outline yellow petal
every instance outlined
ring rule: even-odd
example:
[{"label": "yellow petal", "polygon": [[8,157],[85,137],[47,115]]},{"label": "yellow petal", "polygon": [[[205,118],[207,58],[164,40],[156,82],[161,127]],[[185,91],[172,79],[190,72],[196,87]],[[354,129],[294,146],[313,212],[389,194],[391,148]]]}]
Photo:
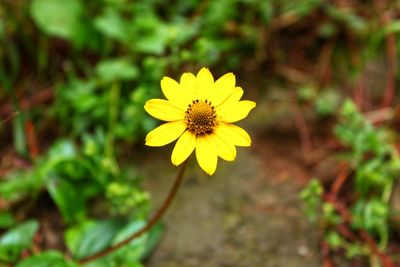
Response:
[{"label": "yellow petal", "polygon": [[197,136],[196,141],[196,157],[200,167],[208,174],[211,175],[216,171],[218,157],[213,144],[209,139],[209,135],[204,135],[200,136]]},{"label": "yellow petal", "polygon": [[214,84],[211,90],[210,95],[210,99],[215,107],[216,106],[217,106],[226,100],[232,93],[235,87],[235,83],[236,83],[235,77],[233,73],[227,73],[217,80]]},{"label": "yellow petal", "polygon": [[210,71],[206,68],[202,68],[198,73],[196,77],[197,85],[194,89],[194,96],[196,99],[203,100],[208,99],[206,98],[210,96],[211,89],[214,83],[214,79]]},{"label": "yellow petal", "polygon": [[190,101],[196,99],[194,95],[195,92],[197,87],[197,83],[196,76],[195,77],[192,73],[186,72],[188,73],[183,73],[180,79],[180,85],[185,92],[186,92],[190,99]]},{"label": "yellow petal", "polygon": [[165,123],[152,130],[152,131],[147,134],[146,138],[146,142],[145,144],[149,146],[163,146],[172,142],[178,138],[185,131],[186,127],[185,123],[182,121],[174,121],[176,122],[171,122]]},{"label": "yellow petal", "polygon": [[201,84],[208,85],[206,86],[211,85],[214,83],[214,79],[212,74],[211,73],[208,68],[204,68],[204,66],[198,73],[196,77],[197,81]]},{"label": "yellow petal", "polygon": [[179,83],[172,79],[168,77],[164,77],[161,81],[161,88],[166,98],[174,104],[181,108],[186,109],[188,105],[191,101],[192,100],[188,98],[188,93],[181,87]]},{"label": "yellow petal", "polygon": [[174,121],[183,120],[184,118],[184,109],[180,108],[168,101],[163,99],[152,99],[146,102],[144,107],[147,113],[156,118],[165,121]]},{"label": "yellow petal", "polygon": [[235,87],[230,96],[224,101],[219,105],[223,105],[227,104],[228,105],[239,102],[239,101],[243,95],[243,89],[240,87]]},{"label": "yellow petal", "polygon": [[223,159],[229,161],[233,161],[236,157],[236,149],[233,143],[229,142],[228,139],[223,139],[225,138],[221,137],[214,133],[209,135],[210,141],[210,142],[214,143],[217,155],[221,157]]},{"label": "yellow petal", "polygon": [[243,129],[242,128],[232,124],[229,124],[221,122],[217,125],[219,126],[214,130],[216,134],[228,142],[230,142],[235,145],[238,146],[242,146],[246,147],[251,145],[251,139],[248,133]]},{"label": "yellow petal", "polygon": [[225,103],[218,107],[217,110],[218,120],[221,121],[230,123],[239,121],[245,118],[254,107],[255,109],[256,103],[252,101],[244,100],[246,101],[241,101],[234,103]]},{"label": "yellow petal", "polygon": [[196,144],[196,135],[189,131],[185,131],[180,137],[177,142],[173,150],[171,158],[172,163],[176,166],[181,164],[183,162],[188,158],[195,148]]}]

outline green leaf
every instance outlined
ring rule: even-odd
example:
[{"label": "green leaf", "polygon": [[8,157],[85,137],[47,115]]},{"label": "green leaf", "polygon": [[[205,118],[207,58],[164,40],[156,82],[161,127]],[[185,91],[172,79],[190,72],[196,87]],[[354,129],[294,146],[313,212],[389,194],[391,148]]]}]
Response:
[{"label": "green leaf", "polygon": [[80,193],[78,189],[73,186],[70,182],[64,179],[54,177],[47,181],[47,189],[50,195],[60,210],[63,217],[66,222],[69,223],[76,221],[83,218],[85,213],[85,205],[83,197]]},{"label": "green leaf", "polygon": [[60,252],[56,251],[47,251],[40,254],[32,256],[26,259],[19,263],[16,267],[78,267],[78,265],[72,262],[70,262],[66,261],[62,254]]},{"label": "green leaf", "polygon": [[[113,245],[123,241],[129,237],[134,233],[142,228],[145,224],[145,222],[143,221],[132,221],[120,230],[117,234],[113,240]],[[141,242],[137,240],[144,239],[142,238],[146,235],[142,235],[142,236],[132,241],[133,242]]]},{"label": "green leaf", "polygon": [[64,139],[57,141],[51,148],[48,153],[48,157],[53,160],[57,161],[62,160],[72,159],[76,157],[77,153],[76,147],[72,141],[67,139]]},{"label": "green leaf", "polygon": [[123,222],[120,220],[106,220],[97,222],[87,221],[77,226],[68,229],[65,235],[65,239],[67,246],[75,258],[78,259],[91,255],[104,249],[111,245],[112,242],[116,235],[123,225]]},{"label": "green leaf", "polygon": [[265,24],[269,23],[273,16],[274,9],[274,5],[273,1],[260,1],[260,4],[259,11],[262,19]]},{"label": "green leaf", "polygon": [[145,246],[145,250],[143,252],[141,256],[141,259],[145,259],[148,258],[155,249],[159,243],[161,239],[162,235],[164,231],[164,225],[162,224],[156,224],[150,231],[147,238]]},{"label": "green leaf", "polygon": [[316,111],[320,114],[324,116],[325,115],[331,115],[336,111],[339,106],[340,102],[340,96],[337,91],[336,91],[332,89],[324,89],[318,96],[315,103]]},{"label": "green leaf", "polygon": [[3,212],[0,212],[0,228],[8,228],[12,226],[15,222],[15,221],[11,212],[7,211]]},{"label": "green leaf", "polygon": [[34,175],[32,174],[32,170],[25,171],[25,172],[21,170],[17,170],[7,176],[5,180],[0,182],[0,194],[3,199],[10,201],[14,201],[29,193],[33,193],[35,188],[36,181]]},{"label": "green leaf", "polygon": [[30,9],[31,15],[38,27],[46,33],[50,35],[72,40],[76,37],[78,31],[81,26],[80,18],[83,13],[83,6],[80,0],[33,0]]},{"label": "green leaf", "polygon": [[112,8],[107,8],[102,15],[96,18],[94,22],[95,27],[106,36],[125,43],[128,43],[131,36],[128,25],[121,15],[116,9]]},{"label": "green leaf", "polygon": [[336,249],[342,246],[344,242],[344,241],[341,236],[338,233],[331,231],[329,232],[328,232],[325,238],[326,240],[329,244],[329,246],[333,248],[334,249]]},{"label": "green leaf", "polygon": [[27,248],[31,246],[34,236],[37,231],[39,226],[36,221],[28,221],[13,228],[5,233],[0,239],[0,260],[7,261],[13,261],[17,259],[22,251]]},{"label": "green leaf", "polygon": [[133,80],[139,76],[139,71],[137,67],[127,59],[123,58],[116,59],[112,59],[104,60],[100,62],[96,65],[96,73],[100,80],[106,83],[109,83],[120,80]]},{"label": "green leaf", "polygon": [[134,36],[131,43],[134,51],[142,53],[148,53],[156,55],[160,55],[164,53],[167,45],[172,37],[173,40],[175,35],[176,38],[176,33],[174,34],[174,29],[169,27],[153,14],[148,14],[139,16],[132,21],[131,26],[131,30]]}]

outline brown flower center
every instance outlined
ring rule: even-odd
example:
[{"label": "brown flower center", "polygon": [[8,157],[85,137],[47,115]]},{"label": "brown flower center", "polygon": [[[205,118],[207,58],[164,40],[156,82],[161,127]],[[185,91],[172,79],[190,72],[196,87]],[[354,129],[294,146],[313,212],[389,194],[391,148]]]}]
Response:
[{"label": "brown flower center", "polygon": [[185,117],[184,120],[186,124],[187,129],[197,135],[202,134],[210,134],[217,124],[215,108],[211,104],[211,102],[198,100],[193,100],[191,105],[190,103],[185,113]]}]

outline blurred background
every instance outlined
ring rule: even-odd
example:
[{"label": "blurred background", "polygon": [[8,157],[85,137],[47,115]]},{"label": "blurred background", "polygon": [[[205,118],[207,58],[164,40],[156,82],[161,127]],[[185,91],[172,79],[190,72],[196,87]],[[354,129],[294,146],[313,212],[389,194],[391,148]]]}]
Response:
[{"label": "blurred background", "polygon": [[181,0],[97,0],[0,0],[0,266],[76,266],[76,261],[121,241],[141,227],[162,202],[172,183],[177,170],[170,162],[171,147],[151,149],[144,147],[144,135],[160,123],[144,113],[143,105],[149,98],[161,97],[160,81],[165,75],[178,80],[183,71],[196,72],[203,66],[208,67],[216,78],[228,72],[234,72],[238,84],[245,90],[244,98],[256,101],[258,106],[241,125],[250,131],[253,141],[253,148],[240,150],[237,161],[230,164],[220,161],[216,176],[208,177],[193,163],[186,181],[165,219],[149,232],[110,255],[89,263],[84,266],[211,266],[297,266],[380,266],[385,267],[400,266],[400,174],[399,142],[400,116],[398,86],[398,71],[400,20],[400,2],[396,0]]}]

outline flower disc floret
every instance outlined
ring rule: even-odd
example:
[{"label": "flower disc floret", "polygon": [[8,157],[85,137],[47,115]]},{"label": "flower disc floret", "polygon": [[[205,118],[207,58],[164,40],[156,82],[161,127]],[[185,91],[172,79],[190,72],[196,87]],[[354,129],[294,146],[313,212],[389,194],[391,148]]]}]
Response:
[{"label": "flower disc floret", "polygon": [[192,103],[188,105],[188,109],[186,110],[184,119],[187,129],[188,130],[197,135],[202,134],[208,134],[212,133],[213,129],[216,127],[217,123],[216,119],[217,117],[215,109],[208,100],[202,101],[197,99],[192,101]]}]

